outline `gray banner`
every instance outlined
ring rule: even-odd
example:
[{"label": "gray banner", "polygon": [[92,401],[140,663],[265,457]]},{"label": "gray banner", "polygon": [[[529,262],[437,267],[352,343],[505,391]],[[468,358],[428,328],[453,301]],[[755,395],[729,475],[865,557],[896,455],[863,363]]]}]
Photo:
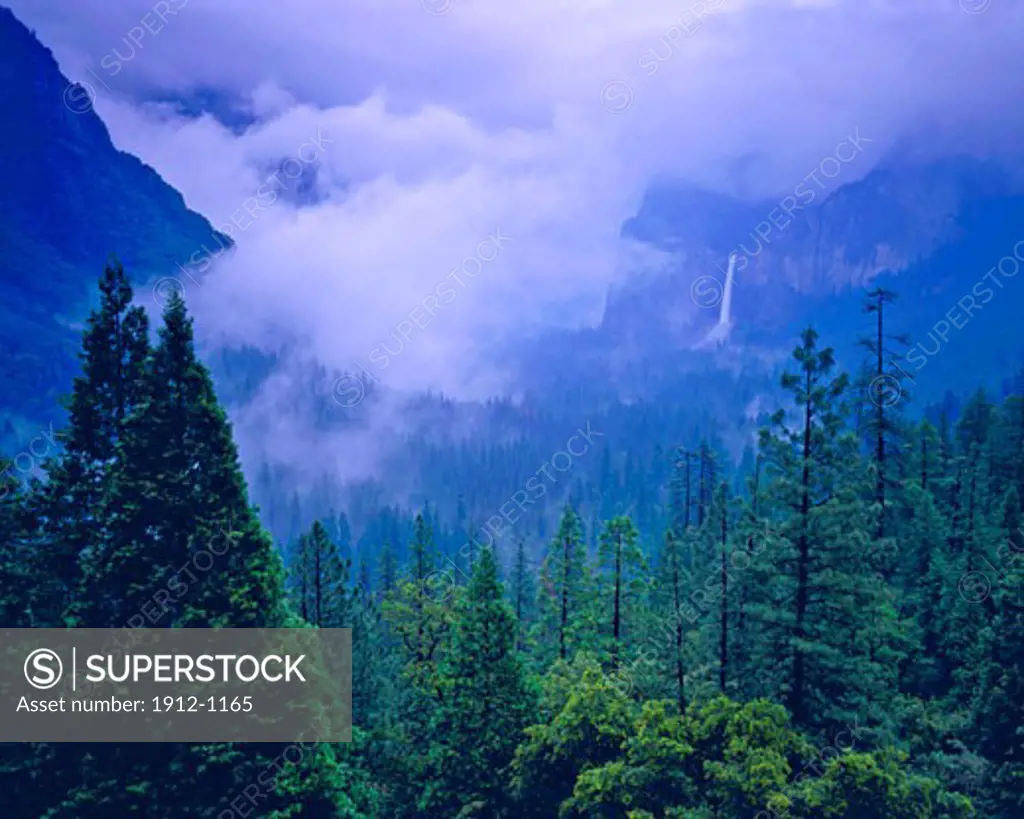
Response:
[{"label": "gray banner", "polygon": [[351,742],[351,629],[0,629],[0,742]]}]

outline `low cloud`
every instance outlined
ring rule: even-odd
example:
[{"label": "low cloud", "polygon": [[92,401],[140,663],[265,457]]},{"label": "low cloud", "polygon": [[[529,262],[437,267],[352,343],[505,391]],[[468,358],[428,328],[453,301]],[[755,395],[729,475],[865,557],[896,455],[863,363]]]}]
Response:
[{"label": "low cloud", "polygon": [[[473,400],[515,389],[499,351],[548,326],[592,326],[600,320],[607,291],[636,272],[635,259],[619,235],[653,178],[677,178],[751,197],[785,195],[841,140],[858,128],[884,148],[909,139],[927,151],[1011,156],[1017,145],[1024,8],[1004,0],[967,9],[955,0],[858,1],[682,0],[524,0],[520,2],[385,0],[294,0],[286,4],[254,4],[246,0],[169,0],[169,5],[140,0],[83,0],[60,8],[33,0],[13,0],[13,10],[37,30],[72,78],[90,83],[116,144],[149,162],[216,226],[226,225],[255,198],[263,207],[233,233],[237,246],[186,291],[205,343],[291,350],[338,371],[371,368],[370,354],[401,336],[403,350],[375,375],[385,388],[407,392],[430,389]],[[307,200],[266,194],[267,177],[316,135],[323,141],[304,183],[316,188]],[[498,231],[510,241],[425,322],[424,303],[453,272],[462,269]],[[224,110],[196,117],[165,101],[212,89],[241,120],[232,122]],[[295,389],[286,372],[267,389]]]}]

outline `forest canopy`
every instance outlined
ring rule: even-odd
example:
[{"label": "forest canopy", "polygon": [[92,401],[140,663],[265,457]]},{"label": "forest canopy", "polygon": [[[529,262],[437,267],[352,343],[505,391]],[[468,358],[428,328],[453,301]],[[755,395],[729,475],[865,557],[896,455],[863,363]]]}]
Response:
[{"label": "forest canopy", "polygon": [[[190,317],[180,296],[171,298],[155,339],[122,269],[112,262],[100,279],[101,301],[82,334],[81,369],[67,402],[68,422],[38,475],[23,485],[4,462],[0,517],[0,621],[6,627],[125,627],[194,555],[218,538],[231,544],[207,571],[195,571],[145,624],[152,627],[352,627],[355,731],[352,744],[307,746],[297,756],[273,745],[9,745],[0,747],[0,794],[5,818],[204,817],[591,817],[683,819],[1014,817],[1024,816],[1024,523],[1024,397],[1011,394],[998,403],[979,391],[956,418],[914,419],[878,385],[882,367],[851,376],[838,371],[834,353],[812,328],[804,332],[781,381],[788,408],[767,419],[754,460],[736,470],[707,445],[685,449],[664,440],[672,465],[664,531],[641,531],[623,504],[608,502],[601,517],[585,520],[572,501],[562,510],[556,531],[539,544],[508,538],[472,545],[459,565],[437,544],[438,526],[429,509],[416,511],[409,543],[378,542],[373,561],[353,566],[345,515],[316,522],[281,551],[261,525],[240,466],[230,424],[195,348]],[[879,351],[890,294],[869,293]]]}]

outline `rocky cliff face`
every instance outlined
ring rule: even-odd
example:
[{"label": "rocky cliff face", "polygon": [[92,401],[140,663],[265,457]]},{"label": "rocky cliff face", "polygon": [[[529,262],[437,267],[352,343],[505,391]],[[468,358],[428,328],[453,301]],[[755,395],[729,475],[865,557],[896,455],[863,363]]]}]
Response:
[{"label": "rocky cliff face", "polygon": [[[771,291],[813,296],[840,294],[852,288],[866,287],[881,274],[898,274],[927,261],[947,245],[980,239],[970,221],[970,213],[985,203],[1003,202],[1008,216],[1024,202],[997,168],[969,158],[954,158],[923,165],[882,164],[863,179],[837,188],[828,196],[787,212],[783,197],[752,204],[689,188],[659,186],[648,194],[637,216],[624,226],[624,235],[662,250],[675,259],[665,283],[672,288],[704,274],[719,277],[730,252],[738,254],[737,286],[768,287]],[[759,293],[758,299],[771,298],[771,294]]]},{"label": "rocky cliff face", "polygon": [[730,251],[740,255],[739,276],[753,284],[785,285],[801,293],[817,294],[838,292],[849,286],[863,286],[882,272],[898,272],[928,257],[963,234],[962,216],[975,202],[1014,197],[1015,187],[999,169],[981,161],[960,157],[925,164],[884,162],[859,181],[839,186],[827,196],[816,192],[812,182],[796,186],[792,195],[751,203],[683,186],[659,186],[650,190],[637,216],[625,224],[623,234],[675,254],[699,260],[711,258],[723,265]]},{"label": "rocky cliff face", "polygon": [[[934,398],[947,390],[972,389],[982,382],[996,383],[1024,361],[1024,330],[1014,307],[1024,296],[1012,275],[985,306],[983,321],[961,315],[956,303],[1024,237],[1024,198],[1006,173],[982,161],[959,157],[924,163],[887,160],[863,177],[786,214],[782,198],[753,203],[684,186],[658,185],[650,189],[636,217],[623,225],[623,236],[657,252],[660,258],[611,294],[599,329],[543,341],[545,353],[523,369],[533,375],[551,366],[561,375],[543,380],[552,385],[590,369],[589,379],[631,372],[630,382],[645,378],[662,384],[712,369],[742,373],[745,379],[759,378],[785,358],[800,328],[813,323],[847,367],[858,365],[856,340],[866,330],[860,304],[866,287],[881,283],[902,295],[891,316],[891,328],[908,336],[907,351],[928,339],[936,324],[946,320],[956,329],[930,364],[919,396]],[[738,254],[732,299],[732,326],[727,345],[703,345],[718,319],[729,253]]]}]

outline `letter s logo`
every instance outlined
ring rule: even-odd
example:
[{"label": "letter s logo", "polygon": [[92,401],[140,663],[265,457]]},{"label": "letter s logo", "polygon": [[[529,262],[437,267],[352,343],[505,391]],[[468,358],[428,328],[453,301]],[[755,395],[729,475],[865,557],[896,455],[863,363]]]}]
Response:
[{"label": "letter s logo", "polygon": [[54,687],[60,680],[63,673],[63,666],[59,656],[50,649],[43,648],[32,651],[26,659],[24,666],[25,679],[36,689],[44,690]]}]

